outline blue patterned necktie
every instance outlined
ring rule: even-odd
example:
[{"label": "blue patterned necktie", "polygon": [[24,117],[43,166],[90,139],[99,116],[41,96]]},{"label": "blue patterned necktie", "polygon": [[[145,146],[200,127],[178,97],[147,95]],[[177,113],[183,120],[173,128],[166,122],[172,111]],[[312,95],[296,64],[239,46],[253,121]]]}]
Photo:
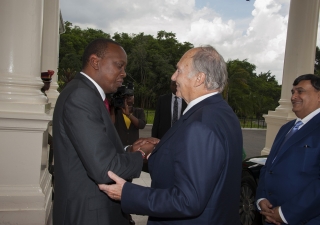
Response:
[{"label": "blue patterned necktie", "polygon": [[283,142],[284,144],[297,130],[298,132],[299,128],[303,123],[301,120],[297,122],[291,130],[287,133],[285,138]]},{"label": "blue patterned necktie", "polygon": [[173,111],[172,124],[173,125],[178,119],[178,103],[177,98],[179,97],[175,96]]},{"label": "blue patterned necktie", "polygon": [[273,163],[277,157],[278,154],[284,144],[293,134],[299,130],[299,128],[303,123],[302,121],[298,121],[286,135],[284,140],[281,145],[278,149],[275,157],[272,162]]}]

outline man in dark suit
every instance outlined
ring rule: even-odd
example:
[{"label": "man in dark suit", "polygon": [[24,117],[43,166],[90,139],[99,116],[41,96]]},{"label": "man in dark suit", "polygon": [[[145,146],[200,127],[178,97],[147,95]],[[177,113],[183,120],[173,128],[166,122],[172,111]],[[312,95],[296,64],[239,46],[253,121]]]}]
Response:
[{"label": "man in dark suit", "polygon": [[183,98],[188,104],[184,114],[164,136],[151,154],[148,159],[150,174],[152,179],[151,188],[139,186],[125,181],[112,173],[108,172],[109,176],[117,182],[113,185],[99,185],[101,190],[105,191],[110,197],[116,200],[121,200],[121,205],[124,212],[145,215],[149,215],[148,225],[163,224],[171,224],[192,225],[199,224],[232,225],[241,224],[238,211],[240,190],[242,151],[242,133],[238,119],[231,108],[222,98],[221,93],[227,81],[226,65],[221,55],[211,45],[192,49],[186,52],[177,65],[177,69],[171,79],[177,83],[177,95]]},{"label": "man in dark suit", "polygon": [[171,91],[172,93],[160,96],[158,100],[158,101],[153,124],[152,128],[152,132],[151,136],[156,138],[161,139],[164,135],[171,127],[173,124],[173,119],[174,109],[175,99],[177,99],[177,105],[178,103],[177,112],[177,119],[179,119],[185,109],[187,105],[185,101],[181,98],[177,96],[176,97],[177,86],[175,81],[171,81],[170,86]]},{"label": "man in dark suit", "polygon": [[288,224],[292,225],[297,224],[320,225],[320,144],[319,140],[320,134],[320,77],[310,74],[297,77],[293,84],[291,101],[292,103],[292,110],[298,118],[289,122],[281,127],[276,137],[265,165],[262,169],[260,175],[260,179],[257,191],[257,204],[262,214],[266,216],[266,224]]},{"label": "man in dark suit", "polygon": [[119,202],[114,201],[100,191],[97,184],[113,182],[106,174],[110,169],[125,179],[131,179],[140,176],[143,160],[140,152],[128,153],[124,151],[123,146],[104,103],[105,93],[114,93],[122,84],[123,80],[126,75],[125,68],[127,61],[126,53],[120,45],[112,40],[98,39],[89,44],[83,53],[83,65],[82,72],[77,74],[75,78],[64,88],[57,101],[53,117],[53,129],[55,176],[55,191],[53,211],[53,225],[93,225],[97,224],[112,225],[129,225],[128,217],[123,213]]}]

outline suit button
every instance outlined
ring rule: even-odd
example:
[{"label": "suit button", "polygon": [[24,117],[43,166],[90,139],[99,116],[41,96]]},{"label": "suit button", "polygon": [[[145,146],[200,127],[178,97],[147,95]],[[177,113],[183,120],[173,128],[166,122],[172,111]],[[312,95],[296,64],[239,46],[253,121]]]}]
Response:
[{"label": "suit button", "polygon": [[268,195],[271,196],[273,194],[270,192],[268,192]]},{"label": "suit button", "polygon": [[269,174],[273,174],[273,171],[269,171]]}]

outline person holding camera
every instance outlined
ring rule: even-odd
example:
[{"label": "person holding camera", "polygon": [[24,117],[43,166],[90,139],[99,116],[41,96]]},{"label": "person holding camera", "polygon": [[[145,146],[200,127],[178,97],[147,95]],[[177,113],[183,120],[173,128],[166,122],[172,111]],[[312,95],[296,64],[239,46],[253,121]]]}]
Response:
[{"label": "person holding camera", "polygon": [[[144,129],[146,123],[144,110],[141,108],[132,107],[134,103],[133,86],[130,89],[130,84],[129,87],[125,89],[125,93],[119,97],[114,98],[113,101],[114,103],[112,108],[114,112],[110,112],[115,114],[111,116],[114,118],[114,124],[120,138],[124,146],[132,145],[135,141],[139,139],[139,129]],[[129,224],[134,225],[135,222],[129,214]],[[146,162],[145,161],[142,170],[145,171],[147,170]]]},{"label": "person holding camera", "polygon": [[139,129],[144,129],[146,124],[145,114],[143,109],[141,108],[134,107],[134,96],[133,89],[126,88],[126,90],[123,96],[123,102],[122,106],[114,105],[114,124],[122,142],[124,146],[131,145],[137,140],[139,139]]}]

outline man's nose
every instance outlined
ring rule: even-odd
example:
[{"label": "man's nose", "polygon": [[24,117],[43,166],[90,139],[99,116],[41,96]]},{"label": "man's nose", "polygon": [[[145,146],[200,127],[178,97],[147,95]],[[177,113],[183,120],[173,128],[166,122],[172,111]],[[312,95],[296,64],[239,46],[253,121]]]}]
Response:
[{"label": "man's nose", "polygon": [[176,76],[177,72],[176,70],[172,76],[171,75],[171,80],[174,81],[176,81]]},{"label": "man's nose", "polygon": [[126,72],[123,68],[123,72],[122,70],[121,74],[124,78],[125,76],[126,78]]},{"label": "man's nose", "polygon": [[297,96],[297,92],[292,92],[291,100],[292,99],[293,99],[297,98],[298,94]]}]

